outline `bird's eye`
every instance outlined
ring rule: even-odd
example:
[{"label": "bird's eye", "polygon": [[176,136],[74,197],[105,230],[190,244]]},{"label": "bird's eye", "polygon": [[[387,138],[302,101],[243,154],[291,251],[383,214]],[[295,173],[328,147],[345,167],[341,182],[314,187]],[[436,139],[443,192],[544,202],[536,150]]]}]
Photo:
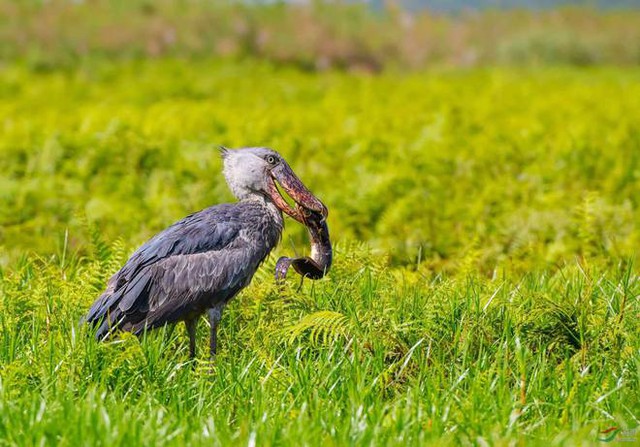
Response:
[{"label": "bird's eye", "polygon": [[267,155],[265,159],[269,164],[274,165],[277,163],[277,159],[275,156],[271,155]]}]

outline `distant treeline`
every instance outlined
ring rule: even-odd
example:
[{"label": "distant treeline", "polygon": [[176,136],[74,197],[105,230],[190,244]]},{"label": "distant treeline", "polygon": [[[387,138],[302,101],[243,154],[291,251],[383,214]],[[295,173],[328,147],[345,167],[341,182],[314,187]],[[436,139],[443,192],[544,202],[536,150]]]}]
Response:
[{"label": "distant treeline", "polygon": [[326,4],[319,2],[304,4],[271,3],[262,5],[188,0],[177,2],[166,0],[133,0],[125,1],[103,0],[34,2],[30,1],[0,0],[0,58],[5,64],[20,60],[42,69],[70,66],[87,59],[99,58],[216,57],[257,58],[311,70],[338,68],[351,70],[378,71],[385,68],[422,69],[435,65],[468,66],[497,65],[640,65],[640,11],[598,10],[586,8],[566,8],[547,10],[508,10],[466,11],[452,15],[423,10],[411,13],[391,1],[383,10],[375,10],[360,4]]}]

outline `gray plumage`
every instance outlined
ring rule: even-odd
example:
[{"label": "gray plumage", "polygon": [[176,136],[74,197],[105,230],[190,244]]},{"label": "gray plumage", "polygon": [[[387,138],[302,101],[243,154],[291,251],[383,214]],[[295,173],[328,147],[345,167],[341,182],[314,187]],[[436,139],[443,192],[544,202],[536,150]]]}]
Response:
[{"label": "gray plumage", "polygon": [[[170,323],[185,320],[190,338],[190,355],[195,356],[195,325],[199,316],[208,311],[211,324],[211,355],[215,355],[217,326],[226,303],[249,284],[256,270],[279,241],[283,227],[283,219],[273,179],[279,180],[272,172],[278,167],[286,184],[297,181],[293,195],[301,190],[310,195],[285,162],[276,152],[262,148],[223,150],[225,179],[240,202],[213,206],[188,216],[156,235],[137,250],[120,270],[108,282],[106,290],[93,304],[85,319],[87,323],[98,326],[96,333],[97,339],[104,339],[115,330],[129,331],[136,334]],[[311,200],[307,205],[316,206]]]},{"label": "gray plumage", "polygon": [[235,204],[225,204],[211,207],[186,217],[155,236],[136,251],[122,269],[109,280],[106,290],[90,309],[87,318],[88,323],[102,320],[95,337],[102,338],[114,327],[138,334],[143,330],[182,320],[191,315],[198,316],[211,307],[228,302],[236,293],[247,285],[260,264],[278,242],[282,229],[282,217],[278,211],[259,201],[248,201]]}]

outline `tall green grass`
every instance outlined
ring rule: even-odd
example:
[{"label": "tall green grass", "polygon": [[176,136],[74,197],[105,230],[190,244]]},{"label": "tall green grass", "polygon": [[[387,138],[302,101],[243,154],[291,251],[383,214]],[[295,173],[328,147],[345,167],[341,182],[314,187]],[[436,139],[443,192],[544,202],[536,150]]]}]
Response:
[{"label": "tall green grass", "polygon": [[[121,261],[125,252],[116,251],[107,258],[21,261],[12,271],[3,273],[0,351],[2,378],[0,389],[0,439],[8,445],[61,444],[107,445],[252,444],[360,444],[421,445],[428,442],[451,444],[507,444],[510,439],[535,444],[551,440],[556,446],[595,442],[600,430],[614,426],[636,426],[640,374],[637,297],[640,289],[631,265],[623,263],[608,270],[571,263],[555,271],[489,279],[476,275],[425,278],[387,268],[357,246],[338,245],[336,267],[327,280],[278,292],[270,278],[271,260],[251,287],[230,305],[221,330],[222,349],[213,367],[201,359],[194,370],[189,362],[183,327],[149,334],[140,341],[129,335],[99,345],[77,322],[91,298],[99,292],[97,281],[114,257]],[[205,347],[206,329],[201,323],[199,341]]]},{"label": "tall green grass", "polygon": [[[16,65],[0,74],[0,445],[123,445],[462,445],[592,445],[609,427],[634,428],[640,417],[640,286],[635,255],[638,245],[640,75],[635,70],[485,70],[350,76],[335,72],[313,75],[263,64],[164,60],[152,62],[106,63],[44,74]],[[168,328],[137,338],[127,335],[99,344],[78,321],[109,278],[139,243],[185,214],[231,198],[221,178],[216,145],[234,146],[264,144],[280,150],[303,180],[330,208],[329,224],[336,246],[335,265],[326,279],[301,285],[292,277],[282,291],[273,282],[274,256],[265,263],[249,288],[228,306],[220,331],[220,353],[213,366],[206,361],[206,322],[199,323],[199,360],[190,364],[184,327]],[[290,221],[277,254],[306,250],[305,229]]]}]

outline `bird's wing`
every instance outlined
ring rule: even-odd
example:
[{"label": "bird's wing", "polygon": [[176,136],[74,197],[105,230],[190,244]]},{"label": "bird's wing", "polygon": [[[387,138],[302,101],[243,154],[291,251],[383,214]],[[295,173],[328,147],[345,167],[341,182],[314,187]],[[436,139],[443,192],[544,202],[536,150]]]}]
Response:
[{"label": "bird's wing", "polygon": [[[239,213],[234,213],[231,206],[227,204],[212,207],[186,217],[155,236],[139,248],[119,271],[110,279],[106,290],[94,303],[84,320],[92,324],[104,319],[107,315],[121,307],[131,308],[138,297],[143,298],[149,294],[152,277],[150,267],[172,257],[219,251],[224,249],[236,239],[242,227],[242,223],[238,217]],[[113,322],[113,315],[107,319]]]},{"label": "bird's wing", "polygon": [[236,240],[222,251],[212,251],[194,254],[172,256],[161,261],[149,268],[150,284],[147,295],[131,296],[120,302],[119,307],[122,312],[131,315],[131,320],[138,320],[134,314],[145,317],[134,329],[151,328],[178,320],[191,313],[198,314],[215,302],[226,302],[249,283],[262,259],[252,250],[249,242],[239,235]]},{"label": "bird's wing", "polygon": [[118,274],[118,282],[122,283],[129,280],[144,268],[170,256],[200,253],[224,248],[235,239],[242,227],[242,222],[239,218],[239,213],[234,213],[231,205],[225,204],[212,207],[190,215],[182,219],[156,235],[140,247],[130,258]]}]

